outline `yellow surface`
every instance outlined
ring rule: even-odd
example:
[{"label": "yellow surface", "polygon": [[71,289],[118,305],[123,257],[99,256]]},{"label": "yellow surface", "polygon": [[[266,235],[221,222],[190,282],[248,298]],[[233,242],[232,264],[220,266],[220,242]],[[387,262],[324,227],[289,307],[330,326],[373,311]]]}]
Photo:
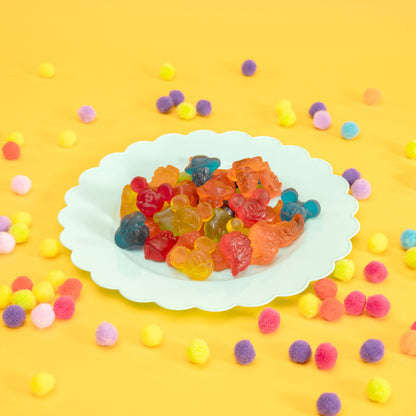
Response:
[{"label": "yellow surface", "polygon": [[[68,277],[80,278],[84,288],[71,321],[56,321],[52,327],[39,332],[28,319],[22,328],[11,330],[0,324],[0,351],[3,358],[0,374],[1,413],[12,415],[164,414],[233,415],[316,415],[315,402],[322,392],[335,391],[343,401],[342,415],[388,416],[410,414],[415,408],[414,380],[416,358],[401,354],[398,340],[415,319],[416,272],[406,266],[398,237],[405,228],[415,228],[416,163],[405,156],[405,145],[415,138],[415,112],[414,1],[321,0],[244,2],[233,0],[204,2],[120,0],[116,2],[87,0],[2,2],[1,59],[0,142],[4,142],[11,131],[21,131],[26,141],[19,161],[0,160],[0,216],[24,210],[33,216],[30,241],[0,259],[0,284],[9,283],[18,275],[28,275],[35,282],[43,281],[50,270],[62,269]],[[358,268],[354,280],[339,283],[339,300],[352,290],[385,294],[393,304],[390,315],[382,319],[345,316],[337,323],[301,318],[297,305],[299,296],[270,302],[281,314],[281,326],[275,334],[262,335],[256,325],[261,308],[238,308],[222,313],[166,311],[153,304],[142,305],[129,302],[115,292],[98,288],[87,274],[72,265],[66,248],[53,260],[39,256],[39,242],[48,237],[58,238],[61,231],[56,215],[64,206],[64,193],[78,183],[78,176],[110,153],[122,151],[133,142],[171,132],[187,133],[196,129],[241,130],[253,135],[272,135],[286,144],[303,145],[313,156],[328,160],[339,175],[345,168],[356,167],[374,187],[370,199],[360,202],[361,231],[353,240],[354,249],[349,256]],[[314,349],[323,341],[335,344],[340,355],[334,370],[318,371],[312,361],[304,366],[291,363],[286,356],[291,342],[301,338],[308,340]],[[213,115],[183,122],[174,112],[161,116],[154,107],[158,97],[179,88],[190,103],[209,98],[213,105]],[[381,338],[386,345],[386,357],[378,364],[363,364],[359,358],[359,347],[369,337]],[[392,395],[386,404],[371,403],[366,396],[366,385],[373,376],[385,378],[392,385]],[[314,101],[325,101],[334,123],[328,131],[316,131],[306,111]],[[40,370],[52,373],[57,387],[50,395],[39,399],[30,394],[30,379]],[[104,320],[116,325],[120,339],[113,349],[98,348],[94,340],[95,328]],[[193,338],[204,338],[212,354],[204,367],[190,364],[186,356],[186,347]],[[250,339],[258,352],[254,364],[240,368],[233,359],[233,346],[244,337]],[[162,327],[165,339],[160,348],[150,349],[140,344],[140,328],[150,321]],[[389,271],[389,279],[377,286],[365,281],[361,271],[370,260],[383,260]],[[275,105],[281,99],[289,99],[297,116],[296,125],[289,129],[278,126]],[[382,256],[368,253],[367,239],[375,232],[385,232],[391,244]],[[16,173],[30,176],[34,186],[27,196],[14,195],[9,182]],[[73,149],[61,149],[56,141],[60,131],[74,129],[79,141]],[[340,126],[349,119],[358,123],[361,133],[354,141],[340,139]],[[366,106],[361,95],[368,86],[379,88],[384,96],[378,106]],[[80,123],[76,110],[84,104],[94,106],[98,116],[92,124]],[[253,78],[240,75],[241,63],[248,58],[255,59],[259,67]],[[37,68],[44,61],[53,63],[57,73],[53,79],[40,78]],[[175,66],[176,74],[173,81],[160,80],[160,67],[167,60]]]}]

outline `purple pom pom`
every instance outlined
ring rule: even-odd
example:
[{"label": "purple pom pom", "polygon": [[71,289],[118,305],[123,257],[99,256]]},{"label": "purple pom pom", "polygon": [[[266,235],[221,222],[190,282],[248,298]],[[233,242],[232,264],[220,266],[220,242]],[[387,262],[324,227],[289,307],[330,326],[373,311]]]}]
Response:
[{"label": "purple pom pom", "polygon": [[256,63],[253,60],[249,59],[245,61],[244,61],[242,65],[242,71],[243,75],[248,76],[252,76],[255,74],[257,67]]},{"label": "purple pom pom", "polygon": [[184,102],[185,96],[184,98],[184,94],[181,91],[177,90],[172,90],[171,92],[170,90],[169,97],[172,99],[173,103],[174,106],[178,106],[180,103]]},{"label": "purple pom pom", "polygon": [[101,346],[112,346],[117,342],[118,338],[118,332],[116,328],[110,323],[104,321],[98,326],[96,330],[95,337],[97,344]]},{"label": "purple pom pom", "polygon": [[327,109],[325,104],[321,102],[315,102],[309,109],[309,114],[311,117],[315,117],[314,116],[317,111],[326,111]]},{"label": "purple pom pom", "polygon": [[361,174],[360,173],[357,169],[353,168],[349,168],[343,172],[342,177],[347,180],[350,186],[357,180],[361,178]]},{"label": "purple pom pom", "polygon": [[157,109],[160,113],[165,114],[169,112],[172,108],[174,104],[172,98],[168,96],[162,96],[157,100],[156,105]]},{"label": "purple pom pom", "polygon": [[10,305],[3,311],[3,315],[2,315],[5,325],[10,328],[15,328],[20,327],[23,323],[26,317],[25,311],[24,310],[21,306],[17,305]]},{"label": "purple pom pom", "polygon": [[198,114],[202,116],[207,116],[211,114],[212,110],[212,106],[209,100],[199,100],[196,105],[196,109]]},{"label": "purple pom pom", "polygon": [[303,364],[307,362],[311,358],[312,354],[312,350],[308,342],[301,340],[297,340],[290,346],[289,351],[289,355],[291,360],[296,363],[300,363]]},{"label": "purple pom pom", "polygon": [[93,107],[92,107],[88,105],[84,105],[78,109],[78,115],[80,119],[83,123],[89,123],[95,120],[96,116],[96,112]]},{"label": "purple pom pom", "polygon": [[239,364],[244,365],[250,364],[254,361],[256,354],[256,353],[253,346],[249,340],[243,340],[241,341],[240,341],[235,345],[234,352],[236,359]]},{"label": "purple pom pom", "polygon": [[383,342],[377,339],[369,339],[364,342],[360,349],[360,355],[363,361],[370,363],[374,363],[379,361],[383,358],[385,350]]},{"label": "purple pom pom", "polygon": [[12,224],[11,220],[6,216],[0,216],[0,232],[7,232],[10,228]]},{"label": "purple pom pom", "polygon": [[318,399],[316,404],[318,412],[321,416],[335,416],[340,412],[341,408],[341,402],[337,394],[333,393],[323,393]]}]

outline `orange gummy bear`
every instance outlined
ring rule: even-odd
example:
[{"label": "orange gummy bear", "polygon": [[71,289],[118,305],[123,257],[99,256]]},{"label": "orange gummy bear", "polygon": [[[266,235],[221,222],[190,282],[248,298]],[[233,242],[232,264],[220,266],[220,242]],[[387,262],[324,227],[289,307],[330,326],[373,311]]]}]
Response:
[{"label": "orange gummy bear", "polygon": [[149,185],[156,188],[160,186],[161,184],[166,183],[170,184],[173,187],[176,183],[180,173],[179,169],[171,165],[167,165],[166,167],[158,167],[155,171],[151,181]]}]

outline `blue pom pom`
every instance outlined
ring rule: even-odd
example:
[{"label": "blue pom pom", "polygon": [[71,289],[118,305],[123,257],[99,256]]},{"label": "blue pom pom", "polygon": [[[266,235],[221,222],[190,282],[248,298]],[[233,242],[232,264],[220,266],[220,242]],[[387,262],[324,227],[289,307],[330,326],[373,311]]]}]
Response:
[{"label": "blue pom pom", "polygon": [[345,139],[349,140],[353,139],[359,134],[360,130],[358,126],[355,122],[349,121],[343,124],[341,128],[341,136]]},{"label": "blue pom pom", "polygon": [[400,243],[403,249],[407,250],[413,247],[416,247],[416,230],[410,229],[405,229],[407,230],[403,231],[400,237]]}]

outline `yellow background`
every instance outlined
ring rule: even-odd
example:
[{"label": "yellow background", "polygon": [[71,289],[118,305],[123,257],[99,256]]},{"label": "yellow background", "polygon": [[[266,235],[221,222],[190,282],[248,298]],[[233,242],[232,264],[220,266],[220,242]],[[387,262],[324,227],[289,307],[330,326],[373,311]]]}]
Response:
[{"label": "yellow background", "polygon": [[[49,270],[59,268],[85,285],[73,319],[40,332],[27,321],[22,329],[10,330],[0,324],[0,412],[9,415],[142,414],[278,414],[294,416],[316,414],[315,401],[323,391],[338,392],[343,404],[342,415],[401,415],[415,410],[414,378],[416,358],[400,354],[399,338],[415,319],[416,272],[406,267],[398,239],[402,230],[415,226],[415,190],[416,162],[404,157],[404,145],[415,137],[415,9],[413,1],[331,0],[268,1],[252,2],[214,0],[206,2],[123,0],[113,1],[76,0],[2,1],[0,30],[0,141],[12,131],[21,131],[26,139],[19,162],[0,161],[0,214],[10,216],[21,209],[33,214],[30,241],[0,258],[0,284],[8,284],[19,275],[29,275],[35,282],[43,280]],[[295,144],[306,148],[312,156],[328,160],[339,175],[348,167],[357,167],[373,186],[372,198],[359,204],[360,233],[354,238],[351,257],[358,267],[354,281],[339,284],[339,298],[356,289],[370,295],[383,292],[392,302],[391,314],[384,319],[344,316],[339,323],[302,319],[297,308],[298,296],[271,302],[281,313],[281,326],[275,334],[264,336],[257,330],[257,318],[262,308],[240,308],[216,314],[195,310],[177,312],[164,310],[153,304],[140,305],[127,301],[117,293],[97,287],[86,273],[73,266],[67,249],[52,261],[38,256],[39,242],[46,237],[58,238],[61,231],[56,215],[64,206],[64,193],[76,184],[82,171],[95,166],[106,154],[123,150],[131,143],[170,132],[187,133],[197,129],[240,130],[253,135],[273,135],[286,144]],[[339,358],[335,368],[327,372],[317,370],[313,361],[304,366],[292,364],[287,357],[288,346],[297,338],[309,340],[314,350],[320,342],[330,341],[338,348]],[[187,122],[173,114],[161,115],[155,109],[155,99],[173,89],[181,89],[191,103],[203,98],[213,101],[213,115]],[[390,401],[382,406],[366,399],[365,386],[372,376],[386,377],[394,389]],[[50,371],[56,378],[56,391],[41,400],[29,395],[29,379],[38,371]],[[211,349],[211,359],[203,368],[188,364],[184,350],[193,337],[204,337]],[[370,365],[359,361],[359,346],[369,337],[382,338],[387,352],[381,363]],[[119,343],[112,349],[97,348],[93,339],[96,326],[105,319],[119,328]],[[334,122],[328,131],[315,131],[306,109],[318,99],[326,103]],[[139,343],[140,326],[150,322],[158,323],[164,330],[164,345],[150,351]],[[258,353],[253,365],[244,368],[234,363],[233,345],[242,338],[250,338]],[[292,129],[279,128],[274,110],[278,99],[291,99],[298,121]],[[389,278],[378,286],[365,281],[361,270],[371,260],[382,260],[389,269]],[[33,181],[33,189],[26,197],[12,194],[9,183],[14,174],[27,174]],[[384,255],[369,254],[366,243],[373,232],[385,232],[391,242]],[[374,108],[362,104],[362,91],[372,85],[383,91],[383,102]],[[346,120],[356,120],[362,131],[353,142],[340,139],[340,126]],[[57,146],[58,133],[66,128],[75,130],[80,141],[68,151]],[[98,115],[95,122],[86,126],[77,119],[76,110],[83,104],[93,105]],[[51,61],[58,72],[53,80],[41,79],[36,72],[39,63]],[[169,83],[159,78],[159,68],[164,61],[172,61],[178,75]],[[240,75],[240,64],[249,57],[258,63],[258,73],[250,79]]]}]

